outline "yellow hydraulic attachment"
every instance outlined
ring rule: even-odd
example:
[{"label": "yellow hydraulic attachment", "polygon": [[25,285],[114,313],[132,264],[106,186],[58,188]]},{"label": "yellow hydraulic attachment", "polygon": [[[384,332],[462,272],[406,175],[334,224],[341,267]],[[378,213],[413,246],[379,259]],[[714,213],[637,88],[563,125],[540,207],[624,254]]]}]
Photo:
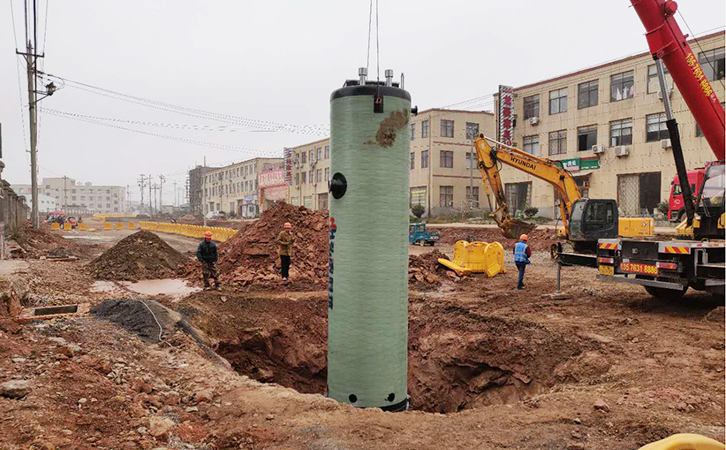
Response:
[{"label": "yellow hydraulic attachment", "polygon": [[497,242],[490,243],[482,242],[469,242],[461,240],[455,243],[454,248],[454,256],[452,261],[442,258],[438,259],[439,263],[452,270],[460,276],[476,273],[484,273],[489,277],[493,277],[500,273],[505,273],[506,271],[504,264],[504,250],[502,245]]},{"label": "yellow hydraulic attachment", "polygon": [[719,442],[709,438],[694,434],[676,434],[667,438],[645,445],[638,450],[722,450],[726,449],[724,445]]}]

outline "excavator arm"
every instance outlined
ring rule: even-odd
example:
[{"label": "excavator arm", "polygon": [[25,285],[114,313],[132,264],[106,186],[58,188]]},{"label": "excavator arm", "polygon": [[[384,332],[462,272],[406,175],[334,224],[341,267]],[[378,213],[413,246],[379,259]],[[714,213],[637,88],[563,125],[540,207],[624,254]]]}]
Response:
[{"label": "excavator arm", "polygon": [[[562,219],[565,227],[565,238],[570,239],[569,225],[571,212],[574,202],[580,198],[580,193],[576,183],[571,174],[556,165],[553,161],[541,158],[509,146],[499,143],[482,135],[474,141],[478,160],[478,167],[481,173],[487,197],[492,193],[496,203],[496,207],[490,204],[492,211],[491,215],[507,238],[518,238],[520,234],[527,233],[537,226],[512,217],[500,176],[500,164],[505,164],[523,171],[549,183],[555,188],[561,200],[559,205]],[[494,149],[488,142],[498,143],[500,148]]]}]

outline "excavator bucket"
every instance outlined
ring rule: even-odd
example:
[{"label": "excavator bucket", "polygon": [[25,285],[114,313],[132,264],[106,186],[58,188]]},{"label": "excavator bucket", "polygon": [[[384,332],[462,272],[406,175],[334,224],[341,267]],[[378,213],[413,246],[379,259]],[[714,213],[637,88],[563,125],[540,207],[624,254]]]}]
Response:
[{"label": "excavator bucket", "polygon": [[528,234],[538,226],[535,224],[528,223],[518,219],[507,219],[502,223],[500,227],[502,230],[504,236],[510,239],[517,239],[523,234]]},{"label": "excavator bucket", "polygon": [[504,266],[504,250],[501,244],[497,242],[492,243],[478,242],[456,241],[454,248],[454,256],[452,260],[442,258],[438,259],[439,263],[452,270],[460,276],[467,275],[473,273],[485,273],[489,278],[498,274],[507,272]]}]

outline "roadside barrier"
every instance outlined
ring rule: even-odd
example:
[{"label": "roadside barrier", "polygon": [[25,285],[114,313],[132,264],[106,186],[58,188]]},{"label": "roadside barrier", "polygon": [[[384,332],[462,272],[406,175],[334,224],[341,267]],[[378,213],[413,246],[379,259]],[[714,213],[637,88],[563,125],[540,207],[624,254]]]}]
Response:
[{"label": "roadside barrier", "polygon": [[212,240],[219,242],[226,242],[239,231],[234,229],[218,227],[209,227],[193,225],[169,223],[149,222],[139,222],[139,228],[142,230],[159,232],[182,235],[188,237],[201,239],[207,231],[212,232]]}]

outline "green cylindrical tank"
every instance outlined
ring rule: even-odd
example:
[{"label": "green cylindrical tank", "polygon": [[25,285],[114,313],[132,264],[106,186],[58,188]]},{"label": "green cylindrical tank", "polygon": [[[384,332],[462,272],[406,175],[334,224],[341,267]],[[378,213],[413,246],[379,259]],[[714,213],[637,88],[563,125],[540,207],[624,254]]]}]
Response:
[{"label": "green cylindrical tank", "polygon": [[408,407],[407,381],[408,301],[408,256],[410,125],[411,103],[410,94],[391,81],[388,70],[386,83],[365,82],[364,78],[350,81],[331,95],[331,188],[330,211],[328,333],[328,394],[333,399],[359,407],[377,407],[389,410],[402,410]]}]

